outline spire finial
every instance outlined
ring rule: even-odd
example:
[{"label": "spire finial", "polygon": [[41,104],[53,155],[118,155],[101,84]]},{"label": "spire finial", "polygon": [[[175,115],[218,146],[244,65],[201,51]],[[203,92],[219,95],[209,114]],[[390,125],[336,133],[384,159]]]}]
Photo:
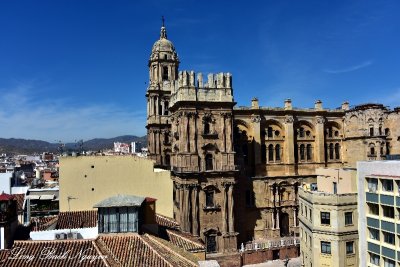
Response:
[{"label": "spire finial", "polygon": [[163,15],[162,18],[162,25],[160,35],[160,39],[167,39],[167,35],[165,25],[165,19]]}]

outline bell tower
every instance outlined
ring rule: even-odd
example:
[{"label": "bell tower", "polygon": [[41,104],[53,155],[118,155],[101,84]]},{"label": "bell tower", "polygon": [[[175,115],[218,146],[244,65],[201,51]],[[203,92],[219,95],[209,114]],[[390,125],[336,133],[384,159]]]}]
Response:
[{"label": "bell tower", "polygon": [[171,137],[169,117],[169,107],[171,91],[173,90],[177,76],[179,61],[174,45],[167,38],[167,33],[163,18],[160,34],[160,38],[154,43],[148,64],[149,70],[149,85],[146,92],[147,104],[147,130],[149,157],[156,161],[157,166],[169,168],[170,164],[171,142]]}]

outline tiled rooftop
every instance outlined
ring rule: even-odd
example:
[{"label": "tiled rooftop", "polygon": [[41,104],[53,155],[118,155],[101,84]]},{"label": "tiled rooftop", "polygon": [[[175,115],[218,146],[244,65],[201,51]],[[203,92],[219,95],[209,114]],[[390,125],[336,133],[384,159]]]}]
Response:
[{"label": "tiled rooftop", "polygon": [[169,217],[161,215],[162,214],[156,214],[156,223],[160,226],[162,226],[168,228],[175,229],[179,229],[179,224],[173,219]]},{"label": "tiled rooftop", "polygon": [[187,251],[194,252],[201,251],[205,251],[205,245],[197,238],[189,234],[183,233],[178,231],[168,230],[167,231],[167,232],[170,242],[175,245]]},{"label": "tiled rooftop", "polygon": [[[141,235],[131,233],[127,234],[113,234],[101,235],[94,240],[66,240],[44,241],[15,241],[14,245],[11,251],[4,251],[0,252],[0,266],[36,267],[63,266],[106,266],[147,267],[183,267],[198,266],[196,257],[164,240],[147,234]],[[22,257],[23,255],[30,256],[31,258]],[[16,256],[19,250],[21,252],[18,257]],[[84,258],[84,255],[91,257]]]},{"label": "tiled rooftop", "polygon": [[81,228],[96,227],[98,218],[97,217],[97,210],[89,210],[85,211],[81,211],[61,212],[59,213],[58,218],[57,229],[74,229]]}]

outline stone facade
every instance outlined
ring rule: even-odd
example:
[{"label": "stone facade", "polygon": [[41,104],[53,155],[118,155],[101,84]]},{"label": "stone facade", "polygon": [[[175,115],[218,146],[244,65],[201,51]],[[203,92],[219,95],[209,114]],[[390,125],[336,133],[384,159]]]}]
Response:
[{"label": "stone facade", "polygon": [[344,166],[354,166],[357,160],[372,160],[384,158],[386,154],[400,153],[399,136],[400,109],[391,110],[379,104],[368,104],[352,107],[345,101],[338,109],[325,109],[318,99],[312,109],[294,108],[290,99],[286,99],[282,108],[260,107],[257,98],[252,99],[250,107],[235,107],[231,73],[208,74],[206,81],[201,73],[196,74],[192,71],[178,71],[179,60],[173,44],[167,39],[165,26],[161,30],[160,39],[154,44],[149,62],[150,80],[146,95],[148,106],[147,126],[149,155],[157,165],[171,170],[174,183],[174,218],[179,221],[184,231],[200,236],[210,245],[208,251],[224,252],[236,249],[237,244],[254,239],[298,235],[298,185],[316,181],[315,169],[321,167],[338,168]]}]

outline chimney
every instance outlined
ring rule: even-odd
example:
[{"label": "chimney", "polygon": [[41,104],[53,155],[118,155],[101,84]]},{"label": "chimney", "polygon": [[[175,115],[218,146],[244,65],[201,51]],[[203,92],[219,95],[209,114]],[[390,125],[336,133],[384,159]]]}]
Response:
[{"label": "chimney", "polygon": [[292,103],[291,99],[286,99],[284,102],[284,109],[287,110],[291,110],[292,108]]},{"label": "chimney", "polygon": [[317,100],[315,103],[315,110],[322,110],[322,101],[321,100]]},{"label": "chimney", "polygon": [[259,109],[259,104],[258,99],[259,98],[253,97],[251,101],[251,109]]}]

